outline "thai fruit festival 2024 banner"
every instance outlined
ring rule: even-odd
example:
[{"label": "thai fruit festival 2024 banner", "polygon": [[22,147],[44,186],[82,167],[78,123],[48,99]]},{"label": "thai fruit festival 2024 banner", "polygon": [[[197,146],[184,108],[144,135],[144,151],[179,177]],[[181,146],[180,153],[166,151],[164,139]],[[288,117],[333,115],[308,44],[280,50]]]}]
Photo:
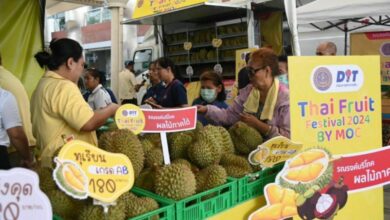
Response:
[{"label": "thai fruit festival 2024 banner", "polygon": [[359,56],[334,57],[289,57],[290,98],[291,124],[291,140],[303,143],[303,150],[287,161],[283,169],[276,178],[275,182],[266,186],[264,192],[268,204],[248,217],[252,220],[271,219],[283,219],[291,217],[298,219],[383,219],[383,192],[381,186],[390,182],[390,163],[387,158],[390,154],[389,147],[381,147],[381,133],[380,62],[379,56]]}]

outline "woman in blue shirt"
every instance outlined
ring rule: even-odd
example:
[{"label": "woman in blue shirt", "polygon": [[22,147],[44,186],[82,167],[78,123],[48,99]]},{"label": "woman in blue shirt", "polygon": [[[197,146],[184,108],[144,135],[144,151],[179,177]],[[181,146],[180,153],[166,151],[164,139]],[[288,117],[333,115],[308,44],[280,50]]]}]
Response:
[{"label": "woman in blue shirt", "polygon": [[[193,101],[192,105],[206,105],[211,104],[224,109],[229,107],[225,102],[226,98],[225,88],[220,75],[213,71],[207,71],[200,75],[201,90],[199,97]],[[202,114],[198,114],[198,120],[201,121],[204,126],[210,123]]]},{"label": "woman in blue shirt", "polygon": [[[156,70],[160,78],[165,84],[165,89],[160,100],[157,100],[152,97],[145,100],[145,102],[151,105],[155,108],[177,108],[184,107],[188,106],[187,94],[186,89],[180,80],[178,80],[179,76],[177,72],[175,72],[175,66],[173,62],[167,58],[163,57],[156,60]],[[177,73],[177,78],[176,76]]]}]

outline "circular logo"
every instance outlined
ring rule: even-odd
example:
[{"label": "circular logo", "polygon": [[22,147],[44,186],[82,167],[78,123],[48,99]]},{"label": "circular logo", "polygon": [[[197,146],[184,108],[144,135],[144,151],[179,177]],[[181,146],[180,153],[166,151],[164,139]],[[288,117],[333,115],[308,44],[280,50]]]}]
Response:
[{"label": "circular logo", "polygon": [[329,69],[325,67],[321,67],[317,69],[316,69],[314,73],[313,80],[314,84],[317,89],[321,91],[325,91],[330,88],[330,87],[332,83],[332,75]]},{"label": "circular logo", "polygon": [[115,116],[115,120],[116,124],[119,129],[126,129],[131,130],[134,134],[138,134],[143,131],[144,128],[146,123],[144,114],[142,110],[137,106],[130,104],[125,104],[120,107],[116,112]]},{"label": "circular logo", "polygon": [[386,42],[387,43],[383,43],[381,46],[381,54],[384,56],[390,56],[390,43]]}]

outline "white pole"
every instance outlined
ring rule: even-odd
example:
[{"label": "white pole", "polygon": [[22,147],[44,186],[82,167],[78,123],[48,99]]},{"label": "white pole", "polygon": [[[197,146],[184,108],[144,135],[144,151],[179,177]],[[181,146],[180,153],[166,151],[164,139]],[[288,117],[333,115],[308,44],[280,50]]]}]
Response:
[{"label": "white pole", "polygon": [[300,47],[299,43],[298,32],[297,22],[297,18],[296,1],[294,0],[284,0],[285,8],[286,13],[289,26],[291,34],[292,34],[293,42],[293,47],[294,55],[299,56],[301,55]]},{"label": "white pole", "polygon": [[111,12],[111,87],[114,94],[118,97],[119,82],[118,78],[118,74],[122,67],[123,67],[122,56],[123,45],[122,38],[123,31],[120,23],[123,17],[123,10],[128,0],[108,0],[108,6]]}]

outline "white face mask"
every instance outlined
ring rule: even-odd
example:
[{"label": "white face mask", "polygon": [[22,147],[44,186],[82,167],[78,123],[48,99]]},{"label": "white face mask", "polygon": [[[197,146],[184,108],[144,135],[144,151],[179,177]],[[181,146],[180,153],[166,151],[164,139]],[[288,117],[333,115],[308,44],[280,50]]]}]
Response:
[{"label": "white face mask", "polygon": [[217,96],[216,91],[215,89],[201,89],[200,96],[201,94],[202,99],[206,101],[207,103],[211,103],[214,102]]}]

